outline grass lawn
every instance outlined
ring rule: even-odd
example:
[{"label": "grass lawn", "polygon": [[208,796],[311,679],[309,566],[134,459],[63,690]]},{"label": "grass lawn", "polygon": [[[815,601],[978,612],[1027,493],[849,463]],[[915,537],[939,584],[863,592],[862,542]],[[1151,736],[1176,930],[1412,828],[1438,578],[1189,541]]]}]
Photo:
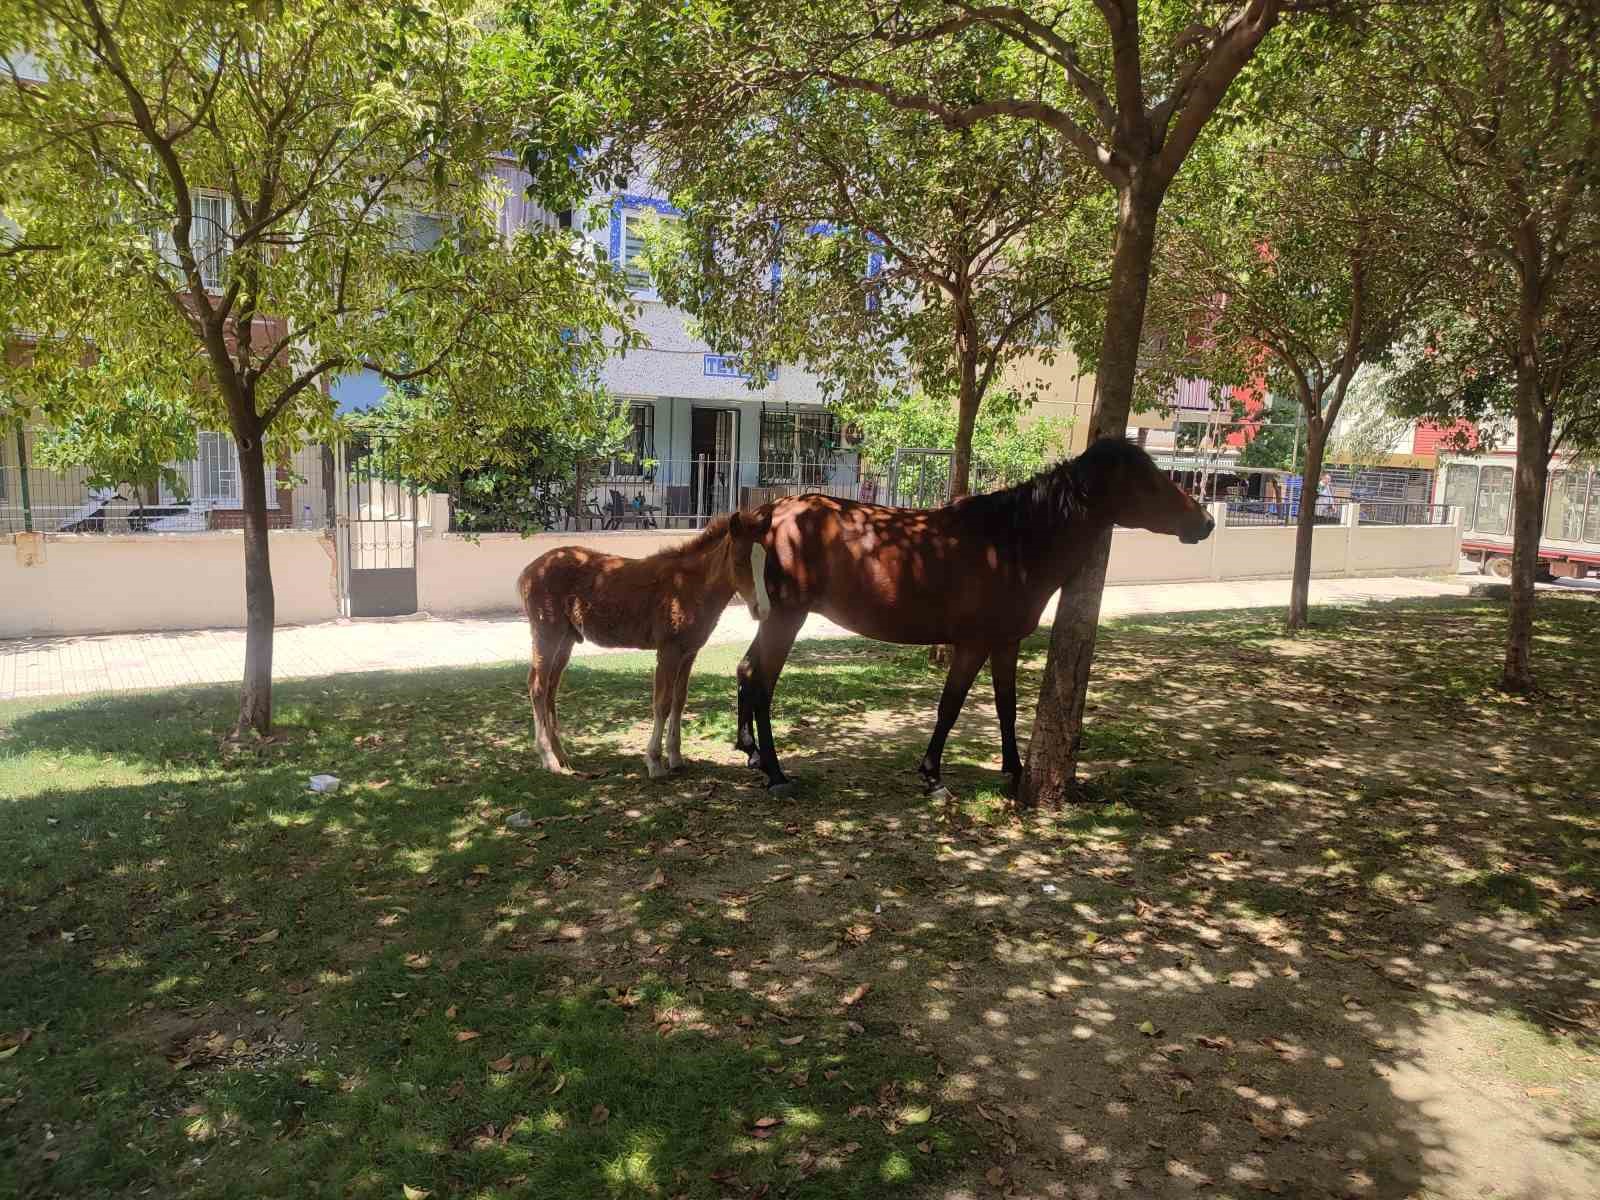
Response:
[{"label": "grass lawn", "polygon": [[[218,748],[234,712],[231,687],[0,707],[0,1196],[339,1197],[1403,1196],[1593,1198],[1600,1167],[1600,604],[1543,599],[1536,654],[1550,693],[1528,702],[1491,694],[1503,612],[1492,602],[1413,603],[1320,613],[1313,633],[1290,641],[1267,611],[1122,620],[1103,631],[1086,752],[1096,804],[1019,821],[996,794],[998,753],[986,679],[979,682],[945,759],[962,811],[935,812],[914,785],[940,682],[917,652],[860,641],[800,642],[779,691],[775,725],[799,798],[772,803],[732,751],[734,648],[704,653],[690,694],[685,771],[659,783],[643,778],[649,656],[577,659],[562,694],[563,736],[595,781],[550,777],[535,765],[521,666],[331,678],[278,686],[279,740],[247,753]],[[1038,635],[1024,648],[1019,725],[1026,733],[1047,643]],[[306,790],[318,771],[344,780],[331,796]]]}]

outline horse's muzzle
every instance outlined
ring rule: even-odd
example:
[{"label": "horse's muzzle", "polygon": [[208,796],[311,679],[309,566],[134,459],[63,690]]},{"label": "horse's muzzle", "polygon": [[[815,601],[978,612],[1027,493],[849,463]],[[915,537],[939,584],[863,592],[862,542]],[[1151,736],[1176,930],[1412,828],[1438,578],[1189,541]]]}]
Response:
[{"label": "horse's muzzle", "polygon": [[1215,528],[1215,520],[1208,514],[1201,513],[1197,521],[1186,525],[1179,533],[1179,541],[1184,544],[1196,544],[1208,538]]}]

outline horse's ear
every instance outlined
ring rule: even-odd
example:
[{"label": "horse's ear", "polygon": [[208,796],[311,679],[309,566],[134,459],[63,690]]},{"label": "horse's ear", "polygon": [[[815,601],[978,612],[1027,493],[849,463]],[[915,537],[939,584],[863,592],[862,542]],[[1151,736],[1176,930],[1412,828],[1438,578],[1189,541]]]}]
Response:
[{"label": "horse's ear", "polygon": [[748,528],[748,522],[743,513],[739,511],[735,511],[729,514],[728,531],[733,538],[741,538],[746,535]]}]

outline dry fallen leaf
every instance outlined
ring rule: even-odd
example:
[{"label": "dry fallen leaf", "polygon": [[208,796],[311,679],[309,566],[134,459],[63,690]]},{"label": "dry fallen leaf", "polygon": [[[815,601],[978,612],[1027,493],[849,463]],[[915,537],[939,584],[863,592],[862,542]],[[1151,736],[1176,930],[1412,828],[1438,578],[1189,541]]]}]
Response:
[{"label": "dry fallen leaf", "polygon": [[1003,1168],[997,1166],[989,1169],[984,1176],[986,1180],[991,1186],[999,1187],[1003,1185],[1005,1181],[1005,1172]]},{"label": "dry fallen leaf", "polygon": [[644,886],[642,890],[648,892],[658,890],[666,886],[667,880],[663,869],[658,868],[648,883]]},{"label": "dry fallen leaf", "polygon": [[554,1085],[551,1089],[549,1094],[554,1095],[560,1092],[564,1087],[568,1077],[563,1073],[558,1078]]},{"label": "dry fallen leaf", "polygon": [[791,1037],[783,1038],[778,1039],[780,1044],[786,1046],[794,1046],[801,1043],[806,1039],[804,1034]]},{"label": "dry fallen leaf", "polygon": [[512,1056],[507,1055],[492,1061],[488,1065],[492,1071],[503,1073],[511,1071],[515,1064]]},{"label": "dry fallen leaf", "polygon": [[848,993],[841,999],[840,1006],[844,1008],[849,1008],[860,1002],[868,993],[871,988],[870,983],[862,983]]},{"label": "dry fallen leaf", "polygon": [[1553,1087],[1530,1087],[1525,1089],[1525,1095],[1532,1098],[1561,1095],[1561,1089]]},{"label": "dry fallen leaf", "polygon": [[1285,1132],[1283,1127],[1258,1114],[1252,1113],[1249,1118],[1251,1123],[1262,1137],[1274,1139],[1283,1137]]},{"label": "dry fallen leaf", "polygon": [[4,1050],[0,1050],[0,1060],[7,1059],[15,1055],[21,1047],[14,1045]]},{"label": "dry fallen leaf", "polygon": [[402,1185],[403,1200],[425,1200],[433,1194],[430,1189],[417,1188],[410,1185]]},{"label": "dry fallen leaf", "polygon": [[1138,1025],[1138,1031],[1145,1036],[1150,1037],[1156,1036],[1160,1031],[1151,1021],[1145,1020]]},{"label": "dry fallen leaf", "polygon": [[477,1039],[482,1035],[476,1030],[461,1030],[455,1036],[456,1042],[462,1043]]},{"label": "dry fallen leaf", "polygon": [[[457,1006],[452,1004],[445,1010],[445,1015],[446,1019],[453,1020],[457,1014]],[[396,994],[397,998],[405,993]]]},{"label": "dry fallen leaf", "polygon": [[930,1154],[932,1149],[930,1141],[923,1141],[916,1144],[918,1151],[924,1154]]},{"label": "dry fallen leaf", "polygon": [[899,1120],[907,1125],[916,1125],[926,1123],[931,1119],[932,1115],[931,1105],[918,1108],[902,1110]]},{"label": "dry fallen leaf", "polygon": [[262,934],[252,938],[244,939],[245,944],[256,945],[270,943],[277,940],[280,935],[279,929],[275,928],[269,930]]},{"label": "dry fallen leaf", "polygon": [[1195,1040],[1197,1044],[1205,1048],[1221,1051],[1231,1050],[1233,1046],[1232,1040],[1226,1037],[1215,1038],[1204,1035],[1197,1035]]},{"label": "dry fallen leaf", "polygon": [[598,1103],[593,1107],[591,1114],[590,1123],[597,1126],[605,1123],[609,1117],[609,1110],[604,1104]]},{"label": "dry fallen leaf", "polygon": [[404,965],[410,970],[422,970],[427,968],[430,962],[429,956],[425,954],[410,953],[405,956]]}]

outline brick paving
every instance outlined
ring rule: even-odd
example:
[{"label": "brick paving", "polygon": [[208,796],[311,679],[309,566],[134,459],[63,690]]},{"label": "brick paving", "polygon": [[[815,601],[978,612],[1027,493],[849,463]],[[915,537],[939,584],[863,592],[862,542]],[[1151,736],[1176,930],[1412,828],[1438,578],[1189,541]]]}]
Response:
[{"label": "brick paving", "polygon": [[[242,675],[245,636],[241,630],[197,630],[0,640],[0,700],[138,690],[235,681]],[[526,658],[528,633],[521,616],[505,615],[449,619],[417,618],[350,620],[278,628],[274,644],[274,678],[291,678],[386,670],[406,670],[498,663]],[[1287,580],[1114,586],[1105,592],[1103,616],[1266,607],[1287,604]],[[1314,605],[1353,604],[1404,598],[1466,595],[1466,581],[1395,577],[1313,580],[1310,599]],[[712,637],[712,643],[748,643],[756,626],[742,605],[728,608]],[[801,638],[852,636],[846,631],[814,614],[802,629]],[[609,652],[585,643],[575,648],[577,655]]]}]

